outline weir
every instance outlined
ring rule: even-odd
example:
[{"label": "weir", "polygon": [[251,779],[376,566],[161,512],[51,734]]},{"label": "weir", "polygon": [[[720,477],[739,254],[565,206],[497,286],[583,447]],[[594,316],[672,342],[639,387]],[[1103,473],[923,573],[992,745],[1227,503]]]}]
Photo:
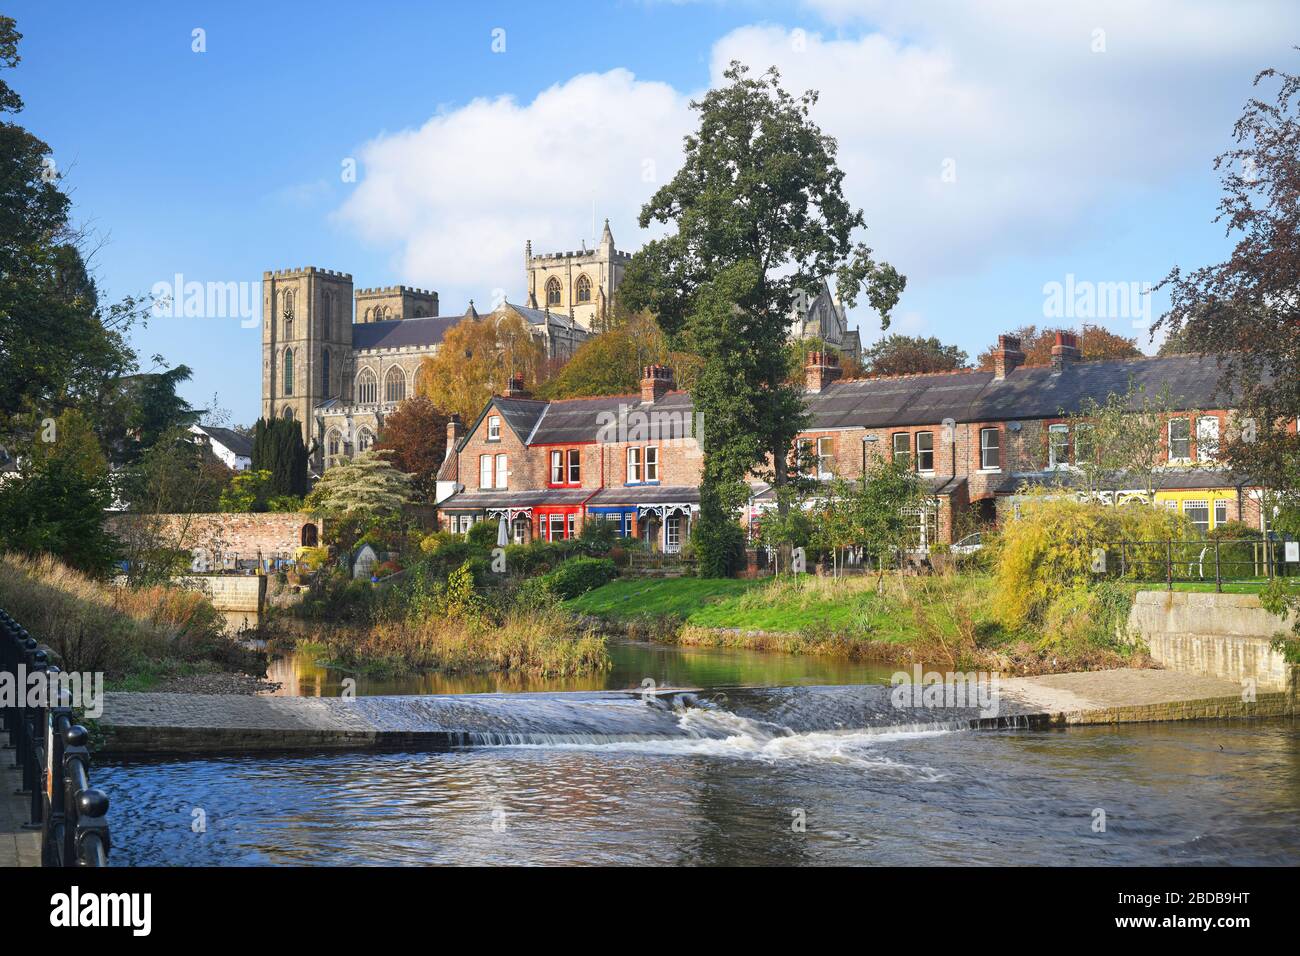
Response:
[{"label": "weir", "polygon": [[915,697],[885,685],[779,687],[702,691],[684,688],[591,692],[316,698],[120,693],[107,693],[102,724],[105,749],[120,753],[203,753],[364,748],[436,749],[509,745],[576,746],[740,738],[761,742],[805,735],[908,733],[1208,718],[1282,716],[1296,712],[1293,693],[1261,693],[1249,700],[1232,681],[1164,671],[1121,670],[1002,680],[994,711],[981,706],[917,706]]}]

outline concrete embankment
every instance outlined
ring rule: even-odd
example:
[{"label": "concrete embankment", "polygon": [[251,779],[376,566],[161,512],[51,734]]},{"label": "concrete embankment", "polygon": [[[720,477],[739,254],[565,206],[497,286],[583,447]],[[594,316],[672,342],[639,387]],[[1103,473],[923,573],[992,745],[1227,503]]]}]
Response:
[{"label": "concrete embankment", "polygon": [[1291,623],[1264,610],[1257,595],[1162,591],[1145,591],[1137,593],[1128,621],[1128,631],[1146,644],[1153,659],[1164,667],[1183,672],[1222,678],[1240,683],[1253,680],[1259,689],[1285,690],[1294,679],[1295,669],[1286,661],[1283,653],[1272,645],[1274,636],[1291,630]]}]

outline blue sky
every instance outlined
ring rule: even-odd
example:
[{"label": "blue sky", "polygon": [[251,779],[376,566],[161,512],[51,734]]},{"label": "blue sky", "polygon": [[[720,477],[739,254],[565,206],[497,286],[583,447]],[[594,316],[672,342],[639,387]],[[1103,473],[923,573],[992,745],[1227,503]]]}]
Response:
[{"label": "blue sky", "polygon": [[[1052,4],[889,3],[884,0],[813,0],[807,3],[587,3],[580,5],[426,3],[65,3],[10,3],[23,38],[21,66],[8,77],[27,102],[19,121],[51,144],[79,220],[102,242],[92,264],[107,298],[148,291],[179,273],[192,282],[258,282],[263,270],[310,264],[351,272],[358,287],[403,283],[438,289],[444,313],[500,295],[523,300],[522,244],[554,252],[592,240],[592,216],[609,217],[620,248],[634,249],[647,237],[634,224],[637,207],[675,168],[692,97],[710,85],[733,56],[759,69],[777,63],[791,88],[822,90],[815,117],[839,142],[849,198],[866,209],[869,243],[910,277],[894,329],[941,336],[974,354],[1011,326],[1046,322],[1044,285],[1053,282],[1155,283],[1172,265],[1211,262],[1227,249],[1221,228],[1211,222],[1219,192],[1212,165],[1262,66],[1295,67],[1300,13],[1283,4],[1187,2]],[[135,336],[138,350],[195,369],[185,394],[198,405],[217,399],[242,424],[257,417],[260,397],[260,332],[237,317],[157,317]],[[1132,309],[1096,320],[1128,335],[1145,315]],[[853,314],[868,342],[879,334],[879,319],[861,309]],[[206,52],[192,51],[194,29],[204,30]],[[356,182],[342,180],[347,161],[357,165]]]}]

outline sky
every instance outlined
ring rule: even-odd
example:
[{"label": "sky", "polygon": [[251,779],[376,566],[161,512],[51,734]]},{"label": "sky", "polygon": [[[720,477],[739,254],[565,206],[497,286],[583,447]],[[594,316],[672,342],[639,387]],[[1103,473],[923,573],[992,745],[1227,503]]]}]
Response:
[{"label": "sky", "polygon": [[[147,369],[156,355],[195,372],[182,391],[195,406],[225,409],[234,423],[251,424],[260,409],[260,279],[264,270],[312,265],[352,273],[356,288],[402,284],[438,290],[443,313],[525,299],[524,242],[540,253],[590,247],[607,217],[618,247],[632,252],[663,229],[639,230],[638,209],[680,164],[682,136],[694,126],[689,101],[717,82],[733,58],[758,71],[776,65],[788,90],[819,90],[812,118],[837,141],[846,195],[865,211],[867,244],[909,278],[889,331],[936,336],[975,355],[1014,326],[1098,323],[1153,350],[1146,329],[1167,300],[1144,292],[1171,269],[1220,261],[1230,245],[1215,217],[1220,190],[1213,160],[1225,148],[1260,68],[1299,68],[1300,5],[1249,0],[1102,0],[1080,3],[849,0],[583,3],[333,2],[11,2],[4,11],[19,22],[21,64],[6,77],[27,103],[17,120],[46,141],[95,252],[91,265],[105,300],[174,289],[177,283],[239,284],[245,308],[185,310],[183,295],[133,334]],[[849,314],[867,344],[881,336],[881,318],[862,305]]]}]

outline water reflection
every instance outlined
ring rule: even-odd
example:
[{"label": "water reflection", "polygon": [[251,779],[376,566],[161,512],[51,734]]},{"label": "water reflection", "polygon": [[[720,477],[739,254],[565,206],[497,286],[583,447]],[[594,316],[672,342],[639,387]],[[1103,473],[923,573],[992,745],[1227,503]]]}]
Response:
[{"label": "water reflection", "polygon": [[497,672],[478,674],[446,674],[435,672],[383,677],[332,669],[303,654],[292,654],[272,660],[266,676],[281,684],[278,696],[340,696],[346,676],[356,680],[356,693],[363,695],[409,695],[596,690],[639,688],[648,677],[658,686],[701,687],[835,685],[886,683],[897,668],[873,662],[721,648],[696,648],[636,642],[610,644],[613,669],[597,674],[552,678]]},{"label": "water reflection", "polygon": [[[818,750],[783,760],[709,754],[620,747],[498,747],[438,753],[362,753],[157,762],[97,763],[96,782],[110,792],[116,864],[358,864],[607,863],[634,864],[1226,864],[1300,864],[1300,830],[1292,823],[1300,803],[1300,726],[1293,720],[1133,726],[1048,732],[968,732],[887,737],[867,743],[878,759],[846,764],[820,758]],[[207,833],[192,834],[190,808],[197,801],[207,809]],[[1107,830],[1092,832],[1093,809],[1106,808]],[[804,812],[805,833],[791,827],[795,810]]]}]

